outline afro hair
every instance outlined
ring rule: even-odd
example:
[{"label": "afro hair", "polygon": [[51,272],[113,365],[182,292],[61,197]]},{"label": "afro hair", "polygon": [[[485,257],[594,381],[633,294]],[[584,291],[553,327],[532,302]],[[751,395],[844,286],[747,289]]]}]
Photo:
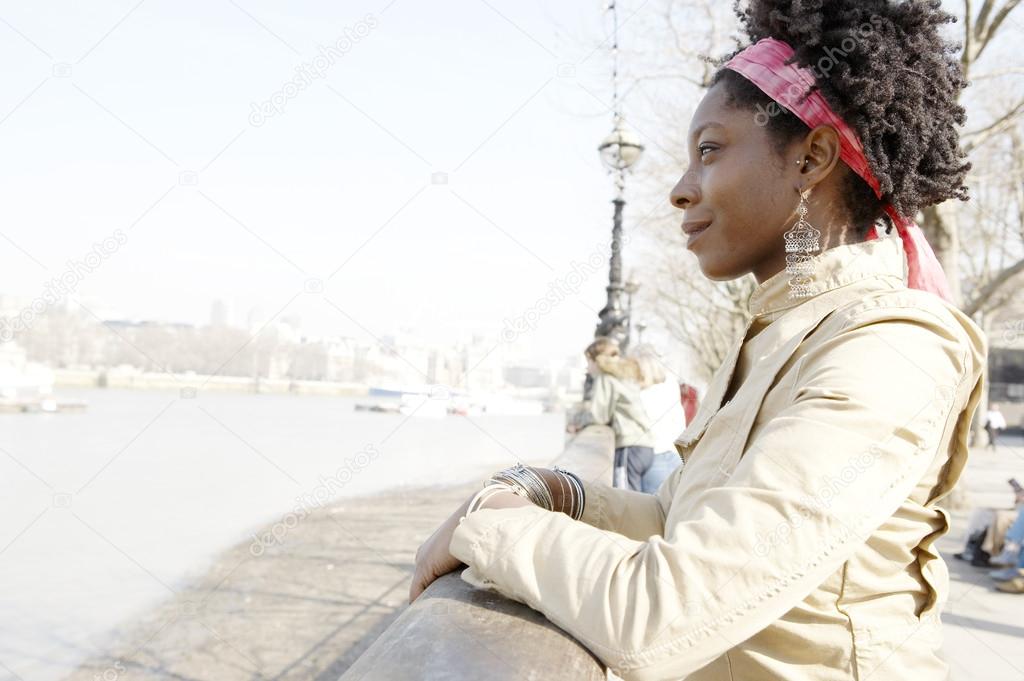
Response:
[{"label": "afro hair", "polygon": [[[903,215],[915,216],[919,210],[952,198],[969,200],[964,179],[971,166],[959,144],[959,128],[966,121],[965,109],[958,103],[959,91],[967,85],[957,55],[959,46],[941,36],[940,27],[957,19],[941,9],[941,0],[749,0],[735,0],[734,9],[751,44],[769,36],[793,46],[795,63],[811,69],[816,77],[816,88],[839,116],[859,134],[869,166],[880,183],[881,201],[864,181],[845,166],[845,209],[862,239],[880,219],[889,230],[891,223],[881,208],[889,202]],[[771,99],[741,75],[723,67],[712,77],[711,86],[723,82],[730,105],[753,110],[771,104]],[[777,103],[781,113],[770,118],[767,129],[779,153],[809,129],[798,118]]]}]

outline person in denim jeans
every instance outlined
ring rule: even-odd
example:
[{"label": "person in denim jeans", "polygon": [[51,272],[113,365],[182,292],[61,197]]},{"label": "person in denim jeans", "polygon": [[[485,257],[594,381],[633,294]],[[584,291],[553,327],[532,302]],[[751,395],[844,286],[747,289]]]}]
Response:
[{"label": "person in denim jeans", "polygon": [[674,445],[675,438],[685,429],[686,422],[677,380],[668,378],[664,363],[652,345],[645,344],[636,347],[631,354],[640,369],[641,400],[651,420],[651,432],[654,437],[654,451],[652,463],[643,474],[640,491],[653,494],[675,469],[681,464],[681,459]]},{"label": "person in denim jeans", "polygon": [[615,445],[612,483],[613,487],[641,491],[643,476],[652,465],[654,438],[651,432],[651,420],[640,397],[641,379],[639,366],[634,359],[621,356],[617,344],[609,338],[602,337],[595,340],[585,351],[589,372],[594,381],[591,399],[583,416],[583,422],[610,425],[615,435]]},{"label": "person in denim jeans", "polygon": [[1006,548],[999,558],[1010,557],[1016,552],[1016,558],[1011,567],[990,572],[990,576],[996,581],[995,588],[1000,591],[1008,593],[1024,593],[1024,551],[1021,551],[1021,545],[1024,541],[1024,509],[1018,513],[1017,519],[1006,535]]},{"label": "person in denim jeans", "polygon": [[994,565],[1009,566],[998,570],[991,571],[989,575],[996,581],[996,588],[1001,591],[1013,593],[1024,593],[1024,553],[1021,549],[1024,544],[1024,502],[1022,495],[1019,491],[1017,497],[1017,518],[1005,534],[1002,551],[998,556],[991,558],[990,563]]}]

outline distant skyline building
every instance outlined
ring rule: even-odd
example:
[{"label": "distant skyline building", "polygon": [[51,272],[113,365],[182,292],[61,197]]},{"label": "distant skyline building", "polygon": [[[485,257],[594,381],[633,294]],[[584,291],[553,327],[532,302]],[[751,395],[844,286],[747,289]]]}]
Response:
[{"label": "distant skyline building", "polygon": [[228,308],[226,303],[220,299],[216,299],[211,305],[209,321],[210,326],[215,327],[223,327],[228,326]]}]

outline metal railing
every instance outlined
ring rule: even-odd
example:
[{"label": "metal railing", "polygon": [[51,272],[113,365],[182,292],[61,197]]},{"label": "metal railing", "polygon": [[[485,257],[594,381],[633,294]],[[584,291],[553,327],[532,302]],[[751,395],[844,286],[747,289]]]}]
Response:
[{"label": "metal railing", "polygon": [[[577,641],[526,605],[507,599],[495,591],[477,589],[460,578],[462,568],[435,581],[378,638],[341,677],[341,681],[521,681],[531,679],[572,679],[576,681],[605,681],[604,665]],[[584,480],[601,480],[610,476],[613,448],[613,433],[606,426],[591,426],[576,435],[553,463],[576,473]]]}]

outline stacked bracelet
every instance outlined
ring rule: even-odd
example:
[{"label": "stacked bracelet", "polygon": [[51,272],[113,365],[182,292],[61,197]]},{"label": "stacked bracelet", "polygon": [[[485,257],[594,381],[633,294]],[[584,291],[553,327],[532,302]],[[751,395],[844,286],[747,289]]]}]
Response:
[{"label": "stacked bracelet", "polygon": [[580,477],[557,466],[553,470],[558,478],[563,509],[554,509],[554,496],[546,481],[535,471],[518,463],[491,476],[480,491],[471,500],[467,513],[477,510],[491,495],[501,491],[509,491],[528,499],[534,504],[547,510],[564,512],[575,520],[579,520],[582,516],[585,506],[585,492]]},{"label": "stacked bracelet", "polygon": [[573,519],[578,520],[582,517],[586,499],[585,494],[585,489],[579,477],[576,474],[554,465],[553,470],[565,477],[571,488],[571,497],[572,501],[569,514]]},{"label": "stacked bracelet", "polygon": [[489,479],[488,483],[495,482],[504,483],[520,490],[525,497],[529,499],[536,505],[549,510],[553,509],[553,498],[550,490],[544,480],[531,468],[526,467],[519,463],[514,466],[503,470],[495,474]]},{"label": "stacked bracelet", "polygon": [[508,485],[503,483],[489,483],[472,497],[468,505],[465,513],[459,520],[459,524],[472,512],[479,509],[486,501],[490,497],[497,493],[506,492],[511,492],[519,495],[519,492]]}]

